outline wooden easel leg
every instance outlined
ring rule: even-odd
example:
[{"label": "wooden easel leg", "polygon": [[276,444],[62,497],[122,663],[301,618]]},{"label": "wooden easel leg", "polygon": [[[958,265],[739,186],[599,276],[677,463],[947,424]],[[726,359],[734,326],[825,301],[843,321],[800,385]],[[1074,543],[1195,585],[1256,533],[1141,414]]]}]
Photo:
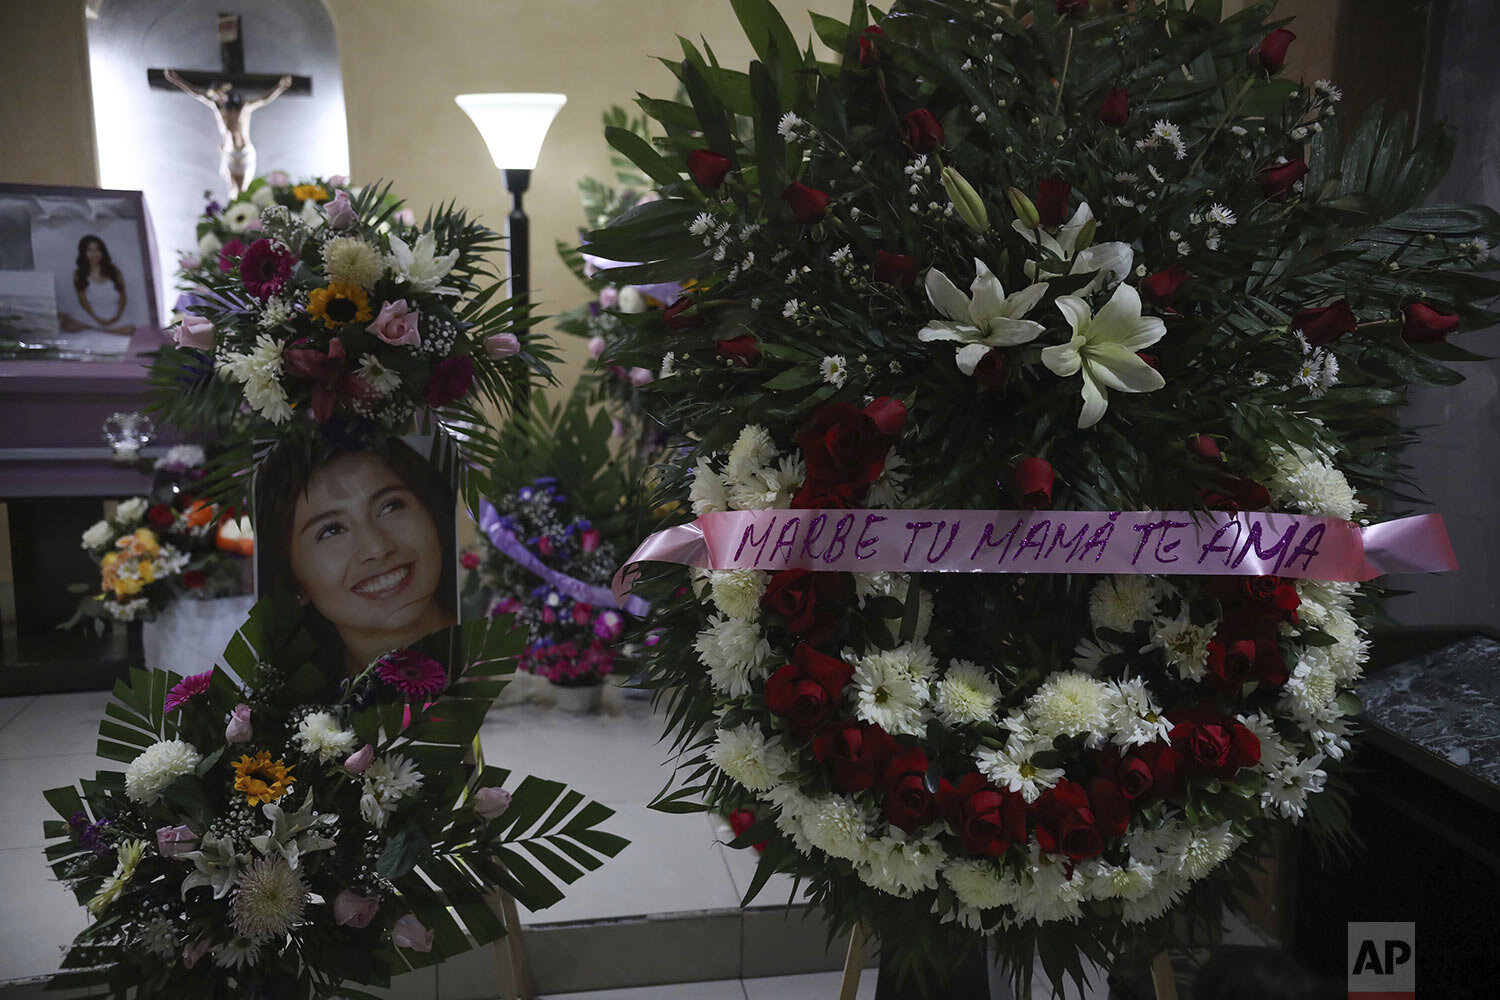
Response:
[{"label": "wooden easel leg", "polygon": [[500,995],[505,1000],[533,1000],[534,995],[530,981],[522,929],[515,900],[511,895],[503,890],[496,890],[487,900],[492,909],[497,902],[506,931],[505,937],[492,943]]},{"label": "wooden easel leg", "polygon": [[855,1000],[865,959],[865,946],[868,938],[863,923],[857,923],[851,932],[839,993],[839,1000]]},{"label": "wooden easel leg", "polygon": [[1169,953],[1164,950],[1155,957],[1151,964],[1151,974],[1156,1000],[1179,1000]]}]

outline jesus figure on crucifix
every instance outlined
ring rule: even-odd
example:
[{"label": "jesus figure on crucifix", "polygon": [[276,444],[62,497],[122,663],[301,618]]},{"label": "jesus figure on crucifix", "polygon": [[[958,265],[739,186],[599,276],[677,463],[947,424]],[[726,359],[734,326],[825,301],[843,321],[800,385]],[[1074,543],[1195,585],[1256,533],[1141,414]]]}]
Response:
[{"label": "jesus figure on crucifix", "polygon": [[230,199],[238,197],[254,176],[256,153],[249,136],[250,120],[253,111],[272,102],[293,84],[292,75],[283,75],[274,86],[259,98],[247,102],[228,83],[216,84],[200,88],[188,83],[174,70],[167,69],[163,74],[167,80],[202,103],[214,110],[220,133],[220,172],[228,185]]}]

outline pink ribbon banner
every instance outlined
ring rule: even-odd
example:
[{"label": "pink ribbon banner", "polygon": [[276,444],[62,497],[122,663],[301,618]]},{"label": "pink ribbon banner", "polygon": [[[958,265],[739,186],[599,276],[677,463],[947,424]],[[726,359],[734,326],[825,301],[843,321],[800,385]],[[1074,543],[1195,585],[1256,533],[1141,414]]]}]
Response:
[{"label": "pink ribbon banner", "polygon": [[662,561],[718,570],[743,568],[776,571],[796,568],[835,572],[881,572],[1055,573],[1278,576],[1333,581],[1366,581],[1385,574],[1452,571],[1459,567],[1440,514],[1426,514],[1365,526],[1333,518],[1257,512],[1175,511],[788,510],[769,509],[706,514],[689,524],[672,527],[648,536],[616,574],[611,588],[619,601],[640,577],[639,562]]}]

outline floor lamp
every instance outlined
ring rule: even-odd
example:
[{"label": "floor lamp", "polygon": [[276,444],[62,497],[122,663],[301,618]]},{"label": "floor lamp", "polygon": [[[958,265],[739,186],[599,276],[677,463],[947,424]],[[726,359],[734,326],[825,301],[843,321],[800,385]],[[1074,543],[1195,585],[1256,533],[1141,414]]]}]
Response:
[{"label": "floor lamp", "polygon": [[504,175],[507,189],[512,197],[512,208],[508,217],[507,244],[509,264],[510,294],[525,302],[529,300],[529,221],[523,209],[523,198],[550,125],[567,100],[566,95],[553,93],[483,93],[456,95],[455,101],[474,123],[487,146],[495,165]]}]

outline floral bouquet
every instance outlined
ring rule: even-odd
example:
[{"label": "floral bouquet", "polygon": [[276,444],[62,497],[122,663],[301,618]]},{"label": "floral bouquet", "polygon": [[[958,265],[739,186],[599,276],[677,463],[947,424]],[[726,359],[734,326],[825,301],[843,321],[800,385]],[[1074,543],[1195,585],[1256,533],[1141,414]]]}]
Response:
[{"label": "floral bouquet", "polygon": [[74,617],[63,626],[70,627],[85,617],[126,622],[154,619],[173,599],[183,596],[206,600],[245,593],[248,567],[243,557],[253,554],[253,536],[243,536],[234,517],[194,495],[193,484],[204,475],[204,451],[196,445],[178,445],[155,463],[156,480],[151,497],[136,497],[118,503],[112,516],[96,522],[82,536],[82,547],[101,569],[99,585],[77,584],[69,589],[84,596]]},{"label": "floral bouquet", "polygon": [[152,368],[153,411],[180,428],[216,435],[224,444],[209,470],[208,492],[236,498],[248,485],[242,472],[261,467],[267,438],[350,447],[419,427],[435,433],[434,457],[450,468],[464,469],[469,459],[490,464],[496,457],[478,430],[488,424],[485,405],[506,409],[526,394],[533,373],[546,373],[550,350],[527,333],[530,322],[524,303],[499,297],[500,286],[484,257],[498,248],[498,236],[449,205],[416,224],[384,186],[356,190],[320,182],[284,189],[256,182],[246,194],[244,238],[223,243],[216,260],[188,273],[195,299]]},{"label": "floral bouquet", "polygon": [[[626,326],[633,322],[651,321],[649,314],[660,314],[681,298],[682,286],[677,282],[634,284],[613,281],[608,270],[619,263],[594,257],[586,245],[580,248],[559,240],[556,247],[565,264],[596,294],[593,301],[555,317],[559,331],[587,340],[590,356],[597,362],[583,377],[593,399],[605,401],[615,419],[614,430],[639,455],[648,458],[658,453],[670,438],[669,432],[643,411],[639,391],[657,377],[657,371],[642,367],[626,367],[601,360]],[[587,176],[578,184],[588,225],[580,233],[607,226],[633,207],[659,200],[650,180],[639,173],[629,159],[615,152],[611,158],[619,189]],[[616,105],[602,115],[607,134],[618,130],[644,141],[649,137],[647,118],[630,116]]]},{"label": "floral bouquet", "polygon": [[[1186,926],[1211,929],[1282,823],[1337,838],[1344,814],[1335,765],[1348,753],[1367,623],[1377,610],[1375,543],[1430,522],[1393,518],[1404,494],[1397,408],[1411,385],[1448,385],[1461,377],[1443,362],[1473,358],[1446,337],[1500,319],[1480,305],[1500,289],[1487,275],[1500,218],[1488,207],[1421,204],[1444,171],[1452,140],[1439,128],[1409,145],[1407,122],[1372,109],[1342,142],[1336,86],[1279,77],[1293,34],[1260,2],[1224,20],[1218,3],[969,2],[903,0],[875,24],[861,1],[848,21],[812,19],[834,62],[800,50],[770,1],[734,4],[758,58],[742,74],[687,43],[677,72],[686,100],[640,100],[667,135],[650,143],[610,134],[663,194],[588,236],[590,253],[639,264],[611,273],[615,281],[692,283],[680,308],[628,327],[608,355],[616,364],[673,370],[644,389],[647,408],[696,442],[661,480],[661,499],[687,501],[698,519],[647,540],[639,555],[711,569],[707,583],[684,599],[682,569],[644,564],[638,587],[653,603],[649,683],[670,699],[687,778],[659,807],[750,808],[758,818],[734,846],[768,841],[751,897],[774,870],[798,875],[836,930],[870,929],[896,970],[937,977],[989,935],[1010,974],[1027,980],[1037,953],[1053,981],[1181,942]],[[1314,565],[1320,538],[1352,538],[1354,571]],[[1452,564],[1445,538],[1431,538],[1431,569]]]},{"label": "floral bouquet", "polygon": [[504,429],[501,442],[508,459],[495,473],[498,493],[481,507],[480,540],[460,560],[468,571],[464,587],[465,601],[479,615],[512,615],[528,637],[518,666],[563,687],[597,685],[613,671],[627,619],[608,588],[621,557],[637,543],[638,464],[614,461],[610,451],[610,417],[599,411],[590,419],[582,391],[575,391],[567,402],[554,408],[539,398]]},{"label": "floral bouquet", "polygon": [[48,861],[93,919],[68,950],[59,983],[100,986],[116,997],[371,997],[351,984],[388,986],[391,975],[438,962],[506,933],[486,896],[502,888],[534,910],[563,898],[557,882],[571,883],[626,845],[598,827],[612,812],[551,781],[528,777],[507,791],[510,772],[474,761],[475,738],[486,712],[513,670],[519,641],[503,618],[450,629],[382,657],[357,677],[336,683],[314,665],[311,637],[280,625],[297,617],[263,600],[225,653],[225,660],[248,685],[242,689],[221,669],[193,676],[136,670],[117,686],[100,731],[99,754],[127,766],[45,794],[62,819],[46,823]]}]

